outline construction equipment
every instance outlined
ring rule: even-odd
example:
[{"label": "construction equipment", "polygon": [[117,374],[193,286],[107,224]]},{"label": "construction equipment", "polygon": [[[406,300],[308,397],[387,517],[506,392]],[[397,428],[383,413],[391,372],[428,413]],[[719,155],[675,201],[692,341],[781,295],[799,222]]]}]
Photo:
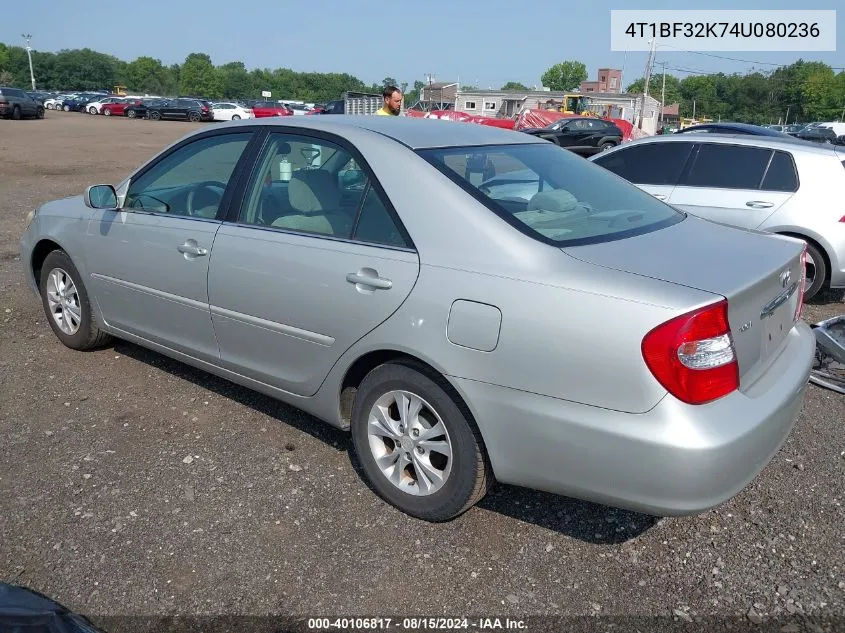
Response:
[{"label": "construction equipment", "polygon": [[562,99],[562,103],[559,109],[561,113],[589,116],[595,114],[590,109],[591,101],[589,97],[583,94],[577,93],[565,94]]}]

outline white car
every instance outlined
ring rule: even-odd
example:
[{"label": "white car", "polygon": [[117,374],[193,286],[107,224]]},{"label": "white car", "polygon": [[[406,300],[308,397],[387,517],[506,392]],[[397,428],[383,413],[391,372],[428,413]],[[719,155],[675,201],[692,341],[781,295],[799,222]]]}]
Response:
[{"label": "white car", "polygon": [[312,108],[306,104],[294,103],[289,103],[285,106],[292,111],[294,115],[305,115],[309,113]]},{"label": "white car", "polygon": [[62,94],[54,98],[51,98],[44,101],[44,107],[48,110],[61,109],[63,101],[69,98],[74,95]]},{"label": "white car", "polygon": [[213,103],[212,106],[213,119],[219,121],[228,121],[244,119],[250,119],[255,118],[253,111],[235,103],[223,102],[225,103]]}]

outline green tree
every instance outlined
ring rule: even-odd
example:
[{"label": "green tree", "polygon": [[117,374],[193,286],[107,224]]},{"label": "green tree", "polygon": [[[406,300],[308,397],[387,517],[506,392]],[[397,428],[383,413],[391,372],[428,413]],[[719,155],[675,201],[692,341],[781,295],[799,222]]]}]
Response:
[{"label": "green tree", "polygon": [[587,72],[585,64],[579,61],[568,61],[570,60],[556,64],[551,67],[542,75],[541,80],[544,86],[556,91],[571,91],[577,89],[583,81],[587,79]]},{"label": "green tree", "polygon": [[501,90],[526,91],[531,90],[526,86],[519,82],[510,81],[502,85]]},{"label": "green tree", "polygon": [[221,73],[213,65],[209,56],[202,53],[190,53],[181,68],[179,85],[183,94],[214,99],[223,98],[223,82]]},{"label": "green tree", "polygon": [[[665,104],[670,105],[681,102],[682,97],[680,87],[680,78],[667,73],[665,84]],[[649,87],[649,95],[660,101],[663,88],[663,74],[652,76]],[[630,84],[626,89],[626,93],[639,94],[643,94],[645,82],[644,78],[639,78]]]},{"label": "green tree", "polygon": [[253,93],[251,80],[243,62],[232,62],[222,65],[219,70],[222,76],[223,86],[223,94],[225,98],[234,99],[242,99],[250,97]]},{"label": "green tree", "polygon": [[127,65],[125,81],[129,90],[135,92],[142,92],[150,94],[166,94],[174,88],[176,83],[173,78],[160,60],[145,56],[136,59]]},{"label": "green tree", "polygon": [[417,80],[413,82],[413,88],[406,93],[404,97],[404,100],[406,107],[410,107],[416,104],[420,99],[422,90],[426,85],[423,81]]}]

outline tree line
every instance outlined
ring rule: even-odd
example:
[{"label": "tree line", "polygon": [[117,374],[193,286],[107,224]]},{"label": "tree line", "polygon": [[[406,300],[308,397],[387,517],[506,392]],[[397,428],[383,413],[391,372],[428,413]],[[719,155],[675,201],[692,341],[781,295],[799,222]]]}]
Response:
[{"label": "tree line", "polygon": [[[720,73],[691,75],[681,79],[669,73],[665,75],[665,105],[680,104],[680,117],[702,117],[759,124],[845,120],[845,71],[837,72],[825,63],[799,60],[792,64],[780,67],[769,73],[755,72],[744,74],[730,74]],[[663,67],[657,65],[650,79],[649,94],[660,101],[663,90]],[[645,81],[641,78],[627,86],[628,93],[643,93]]]},{"label": "tree line", "polygon": [[[248,70],[241,61],[215,65],[206,53],[190,53],[182,64],[167,65],[153,57],[143,56],[129,62],[86,48],[53,52],[31,51],[37,89],[45,90],[110,90],[117,85],[126,85],[131,92],[162,95],[196,95],[214,99],[237,99],[260,98],[262,91],[270,91],[274,98],[295,99],[310,102],[322,102],[339,98],[344,91],[380,92],[384,85],[397,85],[404,91],[406,104],[412,107],[418,100],[425,83],[418,80],[409,85],[387,76],[380,84],[369,84],[348,73],[298,72],[288,68]],[[682,79],[672,74],[665,74],[665,104],[680,103],[680,116],[762,123],[845,119],[845,71],[836,72],[827,63],[799,61],[769,73],[727,74],[722,73],[691,75]],[[0,84],[30,88],[29,65],[25,48],[0,44]],[[551,66],[541,77],[542,84],[554,90],[573,91],[587,78],[586,66],[582,62],[570,60]],[[650,81],[649,94],[660,100],[664,81],[661,65],[657,65]],[[641,78],[627,86],[628,93],[642,93],[645,81]],[[501,87],[505,90],[528,90],[524,84],[511,81]],[[462,90],[472,90],[475,86],[461,85]]]}]

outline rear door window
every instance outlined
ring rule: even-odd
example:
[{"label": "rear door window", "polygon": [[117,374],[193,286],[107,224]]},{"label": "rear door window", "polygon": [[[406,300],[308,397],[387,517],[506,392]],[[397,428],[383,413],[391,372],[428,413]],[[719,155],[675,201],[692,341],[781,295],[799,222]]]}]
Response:
[{"label": "rear door window", "polygon": [[689,173],[681,184],[685,186],[708,188],[737,189],[759,189],[772,155],[772,150],[747,146],[707,143],[703,143],[700,148]]},{"label": "rear door window", "polygon": [[774,155],[765,174],[761,188],[766,191],[787,192],[794,192],[798,190],[799,183],[796,168],[791,154],[781,151],[775,151]]},{"label": "rear door window", "polygon": [[656,185],[675,186],[691,153],[692,143],[678,142],[666,142],[664,143],[650,143],[635,145],[605,154],[600,155],[593,162],[635,184],[644,185]]}]

